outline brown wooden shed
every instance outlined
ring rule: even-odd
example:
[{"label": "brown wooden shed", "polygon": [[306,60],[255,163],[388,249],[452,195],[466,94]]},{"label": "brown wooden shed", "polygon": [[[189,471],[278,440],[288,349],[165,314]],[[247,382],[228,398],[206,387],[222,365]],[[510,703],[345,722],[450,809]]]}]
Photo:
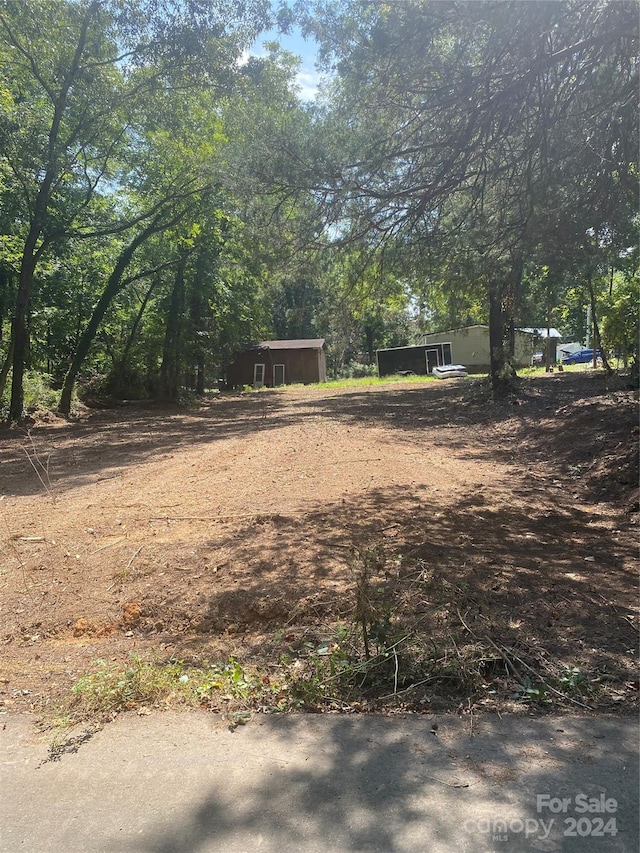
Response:
[{"label": "brown wooden shed", "polygon": [[227,368],[225,382],[228,387],[250,386],[257,387],[275,387],[287,384],[301,383],[308,384],[326,381],[326,344],[324,339],[300,339],[288,340],[265,341],[247,347],[242,351],[235,354],[233,362]]}]

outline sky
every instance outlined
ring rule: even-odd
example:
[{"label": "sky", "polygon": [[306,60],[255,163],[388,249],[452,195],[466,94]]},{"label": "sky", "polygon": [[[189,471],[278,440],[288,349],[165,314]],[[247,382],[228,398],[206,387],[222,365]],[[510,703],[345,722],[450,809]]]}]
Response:
[{"label": "sky", "polygon": [[278,41],[283,49],[301,58],[302,64],[296,80],[300,90],[300,99],[304,101],[313,100],[318,90],[320,76],[315,67],[315,58],[317,46],[313,39],[305,40],[298,29],[287,35],[283,35],[275,31],[266,32],[261,35],[251,49],[250,54],[257,56],[264,56],[268,52],[263,48],[264,42],[273,41]]}]

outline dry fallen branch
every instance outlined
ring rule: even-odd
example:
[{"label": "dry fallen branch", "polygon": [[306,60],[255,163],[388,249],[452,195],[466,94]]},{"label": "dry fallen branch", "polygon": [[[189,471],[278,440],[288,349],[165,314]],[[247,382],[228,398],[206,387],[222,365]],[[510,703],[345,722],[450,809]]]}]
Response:
[{"label": "dry fallen branch", "polygon": [[550,690],[557,695],[587,710],[594,710],[591,707],[573,698],[558,690],[551,685],[533,668],[520,658],[513,653],[514,658],[532,674],[537,678]]},{"label": "dry fallen branch", "polygon": [[[48,496],[55,502],[55,496],[52,492],[49,474],[49,457],[47,457],[46,465],[40,460],[34,440],[30,432],[28,434],[32,449],[32,456],[25,446],[21,448],[25,454],[30,464]],[[43,472],[45,480],[39,470]]]},{"label": "dry fallen branch", "polygon": [[594,710],[591,707],[567,695],[550,684],[537,671],[518,656],[512,649],[499,646],[490,638],[486,636],[480,637],[473,632],[466,623],[457,608],[457,614],[462,624],[469,633],[476,639],[489,643],[500,655],[511,670],[522,684],[524,680],[510,658],[514,659],[522,666],[545,686],[545,687],[558,696],[575,704],[587,710]]},{"label": "dry fallen branch", "polygon": [[126,577],[127,573],[131,567],[134,560],[143,548],[143,545],[139,546],[130,559],[124,569],[119,572],[119,576],[114,582],[108,589],[109,590],[113,589],[118,583]]},{"label": "dry fallen branch", "polygon": [[[500,655],[503,659],[508,668],[517,679],[521,683],[525,682],[523,678],[504,648],[499,646],[487,636],[480,639],[482,639],[489,643]],[[521,663],[520,659],[513,655]]]},{"label": "dry fallen branch", "polygon": [[111,547],[124,541],[126,541],[127,536],[123,536],[111,542],[102,545],[90,553],[94,554]]},{"label": "dry fallen branch", "polygon": [[10,540],[28,542],[40,542],[45,541],[45,536],[26,536],[18,534],[12,534],[9,538]]},{"label": "dry fallen branch", "polygon": [[149,516],[147,521],[189,521],[212,522],[240,519],[259,518],[279,518],[294,517],[304,515],[304,512],[290,513],[284,514],[280,512],[252,512],[250,513],[242,513],[213,516],[184,516],[180,515],[170,516]]}]

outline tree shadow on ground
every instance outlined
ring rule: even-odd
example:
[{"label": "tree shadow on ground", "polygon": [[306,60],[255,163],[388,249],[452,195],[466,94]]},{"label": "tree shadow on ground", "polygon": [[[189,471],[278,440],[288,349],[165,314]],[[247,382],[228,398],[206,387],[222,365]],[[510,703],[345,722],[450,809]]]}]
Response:
[{"label": "tree shadow on ground", "polygon": [[[486,484],[453,491],[440,501],[426,480],[418,491],[409,482],[371,487],[329,502],[314,501],[312,486],[293,512],[249,512],[246,518],[153,519],[153,508],[131,509],[127,516],[132,534],[123,553],[107,552],[107,569],[96,574],[100,608],[86,614],[113,632],[122,628],[123,603],[139,603],[143,619],[130,632],[155,651],[162,642],[173,644],[173,652],[201,657],[221,651],[269,663],[282,652],[298,653],[304,642],[330,638],[339,621],[353,620],[356,555],[374,545],[386,554],[386,569],[377,579],[388,609],[400,621],[403,613],[412,616],[407,627],[448,655],[458,655],[454,643],[506,645],[540,673],[546,665],[579,667],[590,681],[606,679],[626,701],[637,698],[637,678],[631,675],[637,638],[628,590],[636,590],[635,544],[629,519],[588,506],[589,494],[571,494],[580,485],[557,472],[568,428],[573,439],[568,450],[584,449],[570,429],[584,409],[591,429],[603,435],[603,446],[630,432],[629,421],[638,407],[625,397],[603,400],[603,378],[561,376],[524,389],[532,401],[489,405],[483,387],[462,383],[388,388],[290,399],[274,391],[217,401],[187,414],[138,408],[122,423],[120,413],[102,413],[87,424],[43,428],[59,458],[51,460],[52,485],[64,491],[133,466],[138,477],[140,462],[227,437],[241,439],[311,419],[327,425],[357,422],[371,428],[375,441],[393,442],[423,460],[434,442],[470,459],[518,462]],[[43,600],[20,588],[7,610],[16,623],[15,636],[72,634],[78,604],[71,592],[66,598],[67,612],[51,606],[44,618],[39,609]],[[27,460],[13,458],[24,438],[2,449],[3,490],[25,495],[42,488]],[[36,556],[31,563],[38,583],[53,602],[59,575],[68,583],[85,568],[67,560],[69,553],[45,575]],[[448,708],[471,696],[471,688],[461,680],[446,699]],[[84,547],[97,554],[103,547],[85,530]],[[151,538],[160,524],[171,527],[165,540]],[[286,646],[274,638],[285,630],[295,636]],[[540,429],[540,410],[553,414]],[[525,423],[522,410],[538,408]],[[130,570],[143,542],[145,551]],[[85,591],[81,607],[92,606]],[[23,551],[40,546],[26,542]]]},{"label": "tree shadow on ground", "polygon": [[609,386],[604,375],[567,374],[523,384],[519,395],[506,401],[493,402],[484,383],[432,383],[326,394],[320,387],[293,404],[279,391],[259,392],[243,396],[215,399],[187,410],[149,405],[97,412],[86,421],[61,425],[40,425],[29,434],[5,430],[0,455],[3,476],[0,493],[16,495],[35,494],[44,489],[62,493],[88,482],[122,475],[129,467],[149,461],[158,461],[186,446],[209,445],[231,438],[247,438],[259,431],[269,431],[319,418],[392,430],[398,442],[420,436],[427,443],[445,443],[454,452],[468,452],[469,444],[458,428],[478,427],[490,438],[484,445],[483,458],[514,462],[556,460],[559,473],[571,466],[578,471],[593,459],[593,447],[601,457],[617,449],[622,442],[638,447],[631,434],[637,423],[637,408],[625,393]]},{"label": "tree shadow on ground", "polygon": [[[570,850],[634,850],[638,839],[634,737],[619,743],[617,727],[606,720],[564,720],[560,729],[555,721],[517,719],[478,721],[472,738],[468,722],[442,720],[436,736],[428,719],[341,718],[324,716],[319,719],[294,717],[269,718],[235,733],[234,762],[225,761],[223,773],[213,771],[212,789],[179,811],[168,803],[169,816],[136,840],[136,849],[148,853],[182,853],[187,850],[232,853],[262,849],[290,853],[304,849],[316,853],[407,853],[415,851]],[[574,815],[576,794],[598,797],[604,792],[616,801],[616,835],[604,838],[564,837],[566,816]],[[571,798],[567,815],[537,809],[537,794]],[[188,787],[190,775],[183,756],[176,756]],[[205,751],[215,747],[215,739],[202,746]],[[254,774],[246,779],[248,763]]]},{"label": "tree shadow on ground", "polygon": [[[149,624],[162,614],[162,638],[176,644],[178,653],[201,649],[210,637],[224,637],[232,649],[237,635],[243,652],[269,665],[283,652],[300,654],[305,644],[330,639],[338,622],[355,622],[358,555],[373,547],[384,557],[384,566],[370,578],[381,610],[420,639],[432,659],[439,656],[433,650],[456,656],[459,644],[480,644],[491,657],[492,643],[514,650],[533,671],[543,675],[578,666],[590,686],[605,680],[632,701],[637,687],[633,662],[637,628],[629,614],[629,590],[636,587],[634,543],[580,505],[558,506],[549,498],[537,508],[523,498],[527,512],[520,506],[486,504],[481,489],[452,503],[440,514],[404,486],[371,490],[299,516],[265,516],[242,537],[233,523],[202,545],[205,552],[235,548],[236,559],[220,574],[210,574],[198,582],[201,595],[186,608],[198,627],[196,634],[183,634],[185,595],[191,576],[202,578],[202,567],[184,568],[184,587],[162,591],[162,601],[148,597]],[[445,704],[451,708],[475,693],[474,688],[462,683],[453,685]],[[583,702],[611,704],[610,695],[600,700],[589,697]],[[273,638],[287,632],[291,635],[287,643]],[[428,687],[418,695],[433,698]],[[420,673],[412,672],[411,679],[420,681]]]}]

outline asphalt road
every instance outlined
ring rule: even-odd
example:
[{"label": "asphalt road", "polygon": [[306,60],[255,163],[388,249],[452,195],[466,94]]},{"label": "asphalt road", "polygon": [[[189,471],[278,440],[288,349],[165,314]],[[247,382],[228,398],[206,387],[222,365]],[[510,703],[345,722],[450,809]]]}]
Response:
[{"label": "asphalt road", "polygon": [[28,716],[0,715],[0,852],[11,853],[294,853],[435,853],[454,851],[637,851],[640,847],[638,819],[638,725],[636,719],[559,717],[525,718],[469,717],[296,715],[255,717],[232,730],[222,717],[204,713],[123,715],[85,741],[82,729],[74,732],[76,752],[61,752],[51,761],[50,736],[39,734]]}]

